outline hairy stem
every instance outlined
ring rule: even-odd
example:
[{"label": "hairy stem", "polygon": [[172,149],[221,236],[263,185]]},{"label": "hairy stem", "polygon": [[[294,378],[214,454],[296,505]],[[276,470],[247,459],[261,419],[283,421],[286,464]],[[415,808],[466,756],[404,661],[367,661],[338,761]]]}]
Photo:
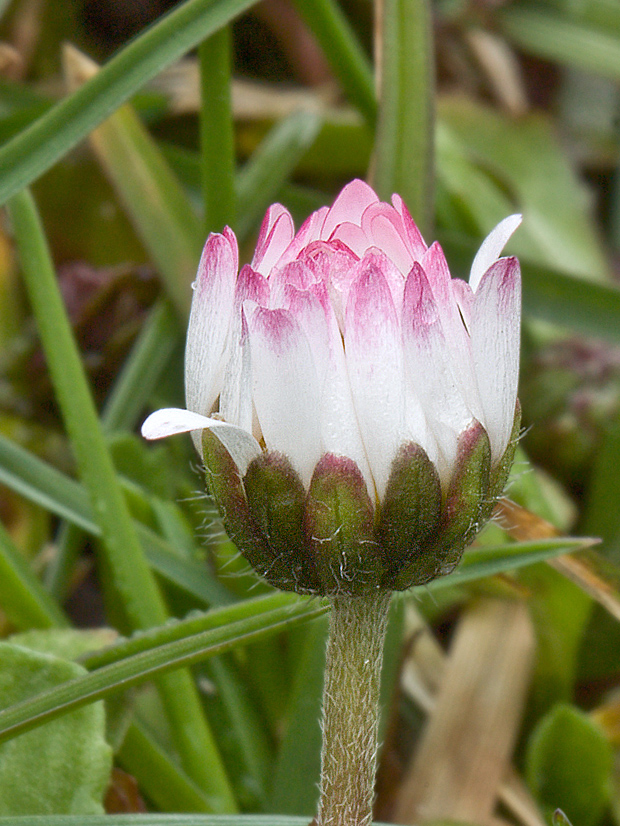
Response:
[{"label": "hairy stem", "polygon": [[323,699],[323,742],[319,809],[317,819],[318,826],[367,826],[371,823],[378,741],[379,699],[382,658],[391,593],[382,592],[361,597],[333,597]]}]

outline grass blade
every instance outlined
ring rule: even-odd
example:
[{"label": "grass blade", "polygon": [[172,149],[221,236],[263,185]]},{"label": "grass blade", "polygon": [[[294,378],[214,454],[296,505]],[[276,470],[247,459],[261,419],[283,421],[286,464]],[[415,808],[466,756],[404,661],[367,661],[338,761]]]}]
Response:
[{"label": "grass blade", "polygon": [[[202,225],[185,192],[154,141],[133,109],[128,105],[124,105],[90,133],[89,141],[105,172],[118,194],[132,223],[160,272],[169,295],[182,318],[187,318],[191,296],[190,284],[194,277],[203,241]],[[73,47],[65,46],[63,58],[65,74],[70,90],[78,89],[101,72],[95,63]]]},{"label": "grass blade", "polygon": [[[192,664],[212,655],[222,653],[239,644],[262,638],[296,621],[319,615],[328,609],[317,602],[301,601],[242,620],[182,637],[171,642],[145,649],[124,659],[112,663],[0,712],[0,743],[71,710],[95,701],[119,689],[124,689],[168,671]],[[208,615],[203,619],[209,623]]]},{"label": "grass blade", "polygon": [[179,340],[179,326],[170,303],[163,301],[155,306],[144,325],[105,403],[102,413],[102,422],[107,432],[118,430],[132,430],[161,376]]},{"label": "grass blade", "polygon": [[4,204],[8,199],[42,174],[155,75],[254,4],[257,0],[186,0],[122,49],[90,80],[78,90],[57,104],[38,120],[6,144],[0,151],[0,204]]},{"label": "grass blade", "polygon": [[434,155],[434,68],[432,19],[428,0],[382,0],[378,8],[378,32],[380,68],[380,99],[373,173],[372,178],[377,193],[384,200],[388,200],[395,191],[403,197],[423,234],[429,235],[433,215]]},{"label": "grass blade", "polygon": [[507,543],[503,545],[471,548],[466,552],[460,565],[451,575],[437,578],[420,589],[433,591],[463,584],[486,577],[528,566],[565,554],[583,550],[598,541],[590,538],[558,537],[555,538],[516,543]]},{"label": "grass blade", "polygon": [[0,606],[10,621],[20,630],[68,625],[68,621],[56,603],[42,585],[4,527],[0,524]]},{"label": "grass blade", "polygon": [[199,48],[201,91],[200,123],[203,197],[205,206],[205,232],[221,232],[226,225],[236,230],[235,158],[234,129],[230,88],[231,74],[231,33],[229,27],[225,27],[204,41]]},{"label": "grass blade", "polygon": [[[21,495],[94,536],[101,537],[101,527],[96,523],[87,493],[81,485],[0,434],[0,482]],[[208,606],[225,604],[231,601],[231,595],[217,580],[207,576],[204,565],[190,560],[180,559],[167,542],[144,525],[135,522],[136,529],[150,565],[159,574]]]},{"label": "grass blade", "polygon": [[276,196],[281,187],[289,178],[301,157],[312,144],[319,131],[320,121],[317,116],[306,112],[298,112],[277,123],[268,134],[238,176],[237,187],[239,206],[238,234],[241,239],[245,238],[260,221],[265,210]]},{"label": "grass blade", "polygon": [[[11,198],[9,207],[25,281],[59,403],[84,484],[89,493],[94,514],[101,529],[103,552],[112,574],[115,587],[129,622],[136,629],[165,623],[167,610],[142,550],[110,456],[59,290],[37,209],[29,193],[25,191]],[[184,765],[193,779],[212,794],[214,808],[221,811],[234,811],[235,803],[215,744],[203,713],[196,688],[187,672],[167,676],[160,683],[161,694],[172,724]]]},{"label": "grass blade", "polygon": [[165,811],[192,812],[210,812],[210,802],[193,782],[187,777],[149,733],[138,721],[134,721],[129,727],[117,756],[120,763],[130,774],[139,779],[141,792],[159,808]]},{"label": "grass blade", "polygon": [[376,118],[376,103],[372,68],[353,31],[336,0],[295,0],[296,5],[321,46],[326,57],[349,99],[360,111],[369,125],[373,125]]}]

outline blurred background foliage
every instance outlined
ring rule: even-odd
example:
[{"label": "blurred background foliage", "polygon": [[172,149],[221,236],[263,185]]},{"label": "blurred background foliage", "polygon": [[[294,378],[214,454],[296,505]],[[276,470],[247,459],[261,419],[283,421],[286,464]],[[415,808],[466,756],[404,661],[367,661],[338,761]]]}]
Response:
[{"label": "blurred background foliage", "polygon": [[[49,694],[47,725],[0,745],[0,822],[39,814],[92,816],[105,812],[273,813],[311,817],[317,796],[320,700],[326,621],[319,603],[276,597],[250,573],[225,535],[204,488],[188,438],[148,447],[134,434],[143,416],[154,407],[182,404],[184,326],[197,259],[207,232],[232,223],[248,261],[264,210],[275,199],[285,203],[299,223],[355,176],[399,183],[428,239],[440,238],[455,275],[466,277],[476,246],[500,219],[518,210],[525,218],[508,251],[520,257],[525,278],[521,394],[525,430],[506,503],[467,556],[461,573],[395,601],[386,655],[383,740],[376,815],[381,820],[541,824],[559,807],[576,826],[620,821],[620,290],[620,4],[617,0],[435,0],[430,7],[437,95],[432,147],[418,153],[435,185],[432,200],[408,174],[409,130],[420,128],[406,95],[419,102],[406,37],[393,44],[401,77],[395,119],[386,128],[388,86],[377,109],[372,71],[375,10],[370,0],[219,0],[209,25],[199,14],[163,30],[164,13],[201,5],[163,0],[4,0],[0,5],[0,186],[4,201],[31,182],[51,253],[23,250],[39,236],[24,201],[0,222],[0,646],[0,707],[74,680],[70,702],[84,703],[93,678],[106,703],[59,716],[61,696]],[[448,760],[426,715],[444,713],[446,684],[501,685],[479,714],[464,694],[449,700],[473,738],[466,759],[482,778],[480,789],[434,777],[443,808],[411,789],[419,755],[438,767]],[[148,662],[134,662],[116,636],[151,627],[160,630],[135,638],[145,654],[171,664],[185,643],[200,660],[190,675],[145,683]],[[97,447],[80,412],[89,392],[77,379],[63,390],[62,376],[79,352],[99,414]],[[36,278],[52,261],[65,311],[45,299]],[[0,724],[0,735],[44,712],[33,704]],[[115,663],[125,663],[138,687],[120,693]],[[454,725],[444,737],[456,756],[468,733]],[[496,636],[523,642],[503,664]],[[497,604],[524,607],[526,618],[479,609]],[[590,549],[567,534],[601,537],[601,544]],[[53,334],[68,320],[78,345]],[[400,0],[403,20],[424,4]],[[481,623],[483,632],[466,644],[468,623]],[[56,769],[71,752],[70,780]],[[99,509],[98,484],[113,497]],[[91,653],[113,642],[107,661]],[[61,99],[77,101],[73,109],[56,109]],[[126,525],[110,515],[128,508]],[[126,72],[132,60],[145,82]]]}]

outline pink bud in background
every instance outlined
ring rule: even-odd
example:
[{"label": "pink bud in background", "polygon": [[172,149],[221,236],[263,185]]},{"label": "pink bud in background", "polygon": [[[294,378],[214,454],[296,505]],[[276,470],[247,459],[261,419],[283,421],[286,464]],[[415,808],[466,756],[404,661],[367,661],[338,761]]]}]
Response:
[{"label": "pink bud in background", "polygon": [[[498,257],[521,217],[507,217],[487,236],[474,260],[468,282],[452,278],[440,245],[427,247],[401,198],[394,194],[391,205],[381,201],[366,183],[356,179],[344,188],[331,208],[323,207],[308,218],[296,235],[289,211],[277,203],[266,212],[252,263],[238,271],[238,246],[231,230],[208,237],[194,287],[186,350],[186,409],[157,410],[143,423],[143,436],[152,439],[193,430],[199,450],[215,435],[220,446],[206,452],[219,467],[222,445],[238,476],[216,496],[232,536],[245,537],[239,548],[249,557],[272,560],[255,565],[263,575],[281,587],[323,592],[399,587],[426,580],[453,567],[503,487],[512,456],[518,377],[520,324],[520,270],[516,259]],[[281,568],[282,548],[276,553],[265,525],[274,523],[269,490],[275,499],[294,487],[299,508],[285,518],[280,511],[282,539],[298,549],[291,554],[298,568],[288,585],[272,568]],[[238,486],[236,510],[246,510],[243,531],[230,513],[230,487]],[[261,550],[246,553],[249,535]],[[344,544],[335,534],[351,534]],[[358,576],[359,582],[349,589],[346,583]],[[357,528],[345,531],[346,518]]]}]

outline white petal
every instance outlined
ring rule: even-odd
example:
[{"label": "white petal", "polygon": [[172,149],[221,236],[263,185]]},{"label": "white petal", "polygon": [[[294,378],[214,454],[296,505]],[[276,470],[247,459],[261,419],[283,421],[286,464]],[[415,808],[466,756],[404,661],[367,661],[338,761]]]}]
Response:
[{"label": "white petal", "polygon": [[379,201],[378,197],[369,185],[359,179],[355,179],[345,186],[340,192],[326,216],[321,233],[321,240],[328,240],[337,226],[345,221],[360,226],[362,216],[366,208],[371,204]]},{"label": "white petal", "polygon": [[450,354],[448,362],[454,380],[459,388],[466,405],[474,417],[484,424],[482,407],[480,402],[472,358],[470,338],[457,302],[457,296],[444,254],[439,244],[435,242],[429,247],[422,260],[422,266],[432,293],[446,344]]},{"label": "white petal", "polygon": [[469,279],[470,288],[475,292],[484,274],[488,269],[500,256],[506,244],[521,223],[523,217],[519,214],[514,214],[502,220],[489,234],[482,243],[473,261]]},{"label": "white petal", "polygon": [[236,239],[230,230],[226,229],[223,234],[212,234],[207,241],[201,258],[194,290],[188,328],[185,356],[185,382],[186,402],[188,409],[204,415],[208,415],[220,391],[225,363],[224,350],[233,312],[235,283],[237,275],[238,259]]},{"label": "white petal", "polygon": [[225,371],[219,405],[219,413],[225,421],[236,425],[249,432],[252,430],[251,368],[248,338],[240,334],[237,339],[229,348],[230,357]]},{"label": "white petal", "polygon": [[408,246],[414,260],[419,261],[422,257],[427,248],[426,244],[406,205],[403,200],[397,193],[392,196],[392,204],[401,217],[404,231],[408,241]]},{"label": "white petal", "polygon": [[251,370],[247,325],[242,310],[246,301],[268,307],[269,299],[269,280],[252,270],[250,266],[245,265],[240,272],[236,285],[234,313],[230,328],[227,352],[228,360],[225,368],[219,402],[219,413],[224,420],[252,433],[253,412],[252,403]]},{"label": "white petal", "polygon": [[239,470],[241,476],[243,477],[247,471],[249,464],[262,453],[261,447],[252,434],[240,428],[218,420],[211,420],[210,428],[228,451]]},{"label": "white petal", "polygon": [[[268,210],[263,226],[265,227],[265,236],[262,242],[256,249],[251,265],[252,269],[258,272],[262,275],[267,276],[271,270],[278,262],[294,238],[294,224],[290,212],[280,205],[276,204]],[[264,232],[261,228],[261,238]]]},{"label": "white petal", "polygon": [[281,452],[287,456],[307,486],[321,454],[318,378],[309,344],[300,326],[289,311],[281,309],[271,310],[245,304],[249,333],[254,404],[267,449]]},{"label": "white petal", "polygon": [[472,309],[471,326],[471,338],[474,367],[484,412],[484,423],[490,439],[493,461],[497,461],[505,450],[512,427],[517,393],[519,365],[521,284],[519,264],[515,258],[505,258],[498,261],[489,268],[480,283]]},{"label": "white petal", "polygon": [[384,495],[393,460],[405,437],[405,406],[403,357],[400,329],[389,286],[381,271],[381,258],[371,252],[358,265],[358,275],[350,291],[345,317],[345,354],[357,418],[374,480],[377,497],[381,499]]},{"label": "white petal", "polygon": [[409,248],[408,239],[401,216],[392,206],[384,203],[373,204],[366,209],[362,217],[362,227],[370,242],[369,246],[377,247],[391,260],[404,276],[408,274],[413,263],[413,257]]},{"label": "white petal", "polygon": [[144,422],[141,429],[142,436],[149,440],[155,440],[197,429],[203,429],[209,426],[212,419],[185,409],[171,408],[164,408],[151,413]]},{"label": "white petal", "polygon": [[320,427],[323,452],[347,457],[355,461],[366,481],[369,494],[374,496],[374,485],[357,420],[346,365],[342,338],[333,308],[328,298],[325,285],[318,284],[309,290],[301,291],[289,288],[287,296],[287,306],[303,329],[311,349],[319,383],[320,395]]},{"label": "white petal", "polygon": [[[143,423],[141,431],[144,438],[154,440],[181,433],[211,429],[226,448],[237,465],[242,476],[246,474],[247,468],[252,460],[261,454],[261,447],[251,434],[240,428],[223,421],[204,416],[185,409],[168,408],[158,410],[151,414]],[[199,445],[201,440],[195,440]]]},{"label": "white petal", "polygon": [[285,251],[280,260],[279,265],[282,266],[296,259],[303,249],[320,238],[324,222],[329,210],[328,206],[324,206],[309,216],[303,224]]},{"label": "white petal", "polygon": [[442,483],[447,483],[452,474],[455,462],[458,436],[471,420],[472,416],[465,402],[460,384],[455,378],[456,369],[452,362],[452,350],[448,344],[437,305],[424,271],[416,264],[409,275],[405,289],[403,308],[403,339],[407,376],[413,392],[420,399],[432,436],[428,435],[428,443],[420,442],[437,466]]}]

